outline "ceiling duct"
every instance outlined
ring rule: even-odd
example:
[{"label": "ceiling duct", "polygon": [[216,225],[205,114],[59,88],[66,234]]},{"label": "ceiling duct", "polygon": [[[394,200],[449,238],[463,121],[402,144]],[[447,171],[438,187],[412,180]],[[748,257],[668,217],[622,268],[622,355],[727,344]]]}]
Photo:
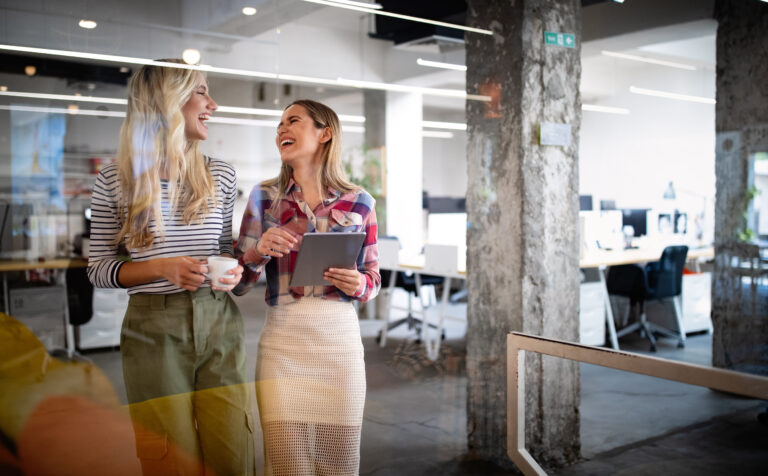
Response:
[{"label": "ceiling duct", "polygon": [[[463,47],[464,43],[464,31],[456,29],[432,25],[383,16],[375,15],[375,32],[369,34],[370,37],[394,42],[397,48],[411,51],[440,53]],[[395,13],[460,25],[466,25],[466,2],[462,0],[443,0],[439,2],[413,2],[409,0],[382,0],[377,2],[382,5],[383,10]]]}]

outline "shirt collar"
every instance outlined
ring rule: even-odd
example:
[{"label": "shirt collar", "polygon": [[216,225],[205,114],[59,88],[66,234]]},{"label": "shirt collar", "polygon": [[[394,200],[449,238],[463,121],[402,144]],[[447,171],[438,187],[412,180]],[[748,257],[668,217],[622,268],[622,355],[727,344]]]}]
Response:
[{"label": "shirt collar", "polygon": [[[327,205],[337,200],[341,195],[340,191],[328,186],[325,199],[323,201],[324,204]],[[285,190],[285,196],[287,196],[295,190],[298,189],[300,190],[300,187],[293,177],[291,176]]]}]

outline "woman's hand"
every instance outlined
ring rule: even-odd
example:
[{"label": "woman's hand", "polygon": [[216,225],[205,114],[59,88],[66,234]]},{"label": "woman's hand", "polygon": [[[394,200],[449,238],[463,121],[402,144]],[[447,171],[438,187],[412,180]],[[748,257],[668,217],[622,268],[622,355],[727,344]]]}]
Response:
[{"label": "woman's hand", "polygon": [[365,281],[365,276],[357,270],[340,268],[329,268],[324,274],[324,279],[330,281],[331,283],[345,294],[349,296],[354,296],[359,287],[363,285]]},{"label": "woman's hand", "polygon": [[298,242],[295,236],[290,232],[282,228],[275,227],[267,229],[256,244],[256,251],[263,256],[282,257],[293,249]]},{"label": "woman's hand", "polygon": [[160,274],[171,283],[183,289],[190,291],[196,291],[205,280],[204,273],[208,273],[208,267],[204,261],[186,256],[183,257],[161,258],[157,260],[160,266]]},{"label": "woman's hand", "polygon": [[211,282],[211,289],[219,291],[229,291],[233,289],[240,281],[244,270],[242,266],[238,264],[235,268],[227,270],[225,274],[232,276],[228,277],[223,277],[219,278],[219,283],[213,284],[215,283]]}]

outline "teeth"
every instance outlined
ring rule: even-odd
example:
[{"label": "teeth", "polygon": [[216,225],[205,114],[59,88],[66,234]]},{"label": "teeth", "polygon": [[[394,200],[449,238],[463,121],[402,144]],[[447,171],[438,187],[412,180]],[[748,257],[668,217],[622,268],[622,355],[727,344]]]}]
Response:
[{"label": "teeth", "polygon": [[292,144],[295,142],[292,140],[288,139],[281,141],[281,146],[283,146],[288,144]]}]

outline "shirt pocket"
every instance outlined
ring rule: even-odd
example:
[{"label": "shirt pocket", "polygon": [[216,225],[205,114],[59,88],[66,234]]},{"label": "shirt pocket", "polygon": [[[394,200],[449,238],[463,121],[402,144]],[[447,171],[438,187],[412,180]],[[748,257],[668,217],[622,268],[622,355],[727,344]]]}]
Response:
[{"label": "shirt pocket", "polygon": [[329,231],[334,232],[355,232],[362,231],[363,223],[363,218],[361,214],[354,212],[346,212],[336,209],[332,209],[331,211],[329,223]]}]

